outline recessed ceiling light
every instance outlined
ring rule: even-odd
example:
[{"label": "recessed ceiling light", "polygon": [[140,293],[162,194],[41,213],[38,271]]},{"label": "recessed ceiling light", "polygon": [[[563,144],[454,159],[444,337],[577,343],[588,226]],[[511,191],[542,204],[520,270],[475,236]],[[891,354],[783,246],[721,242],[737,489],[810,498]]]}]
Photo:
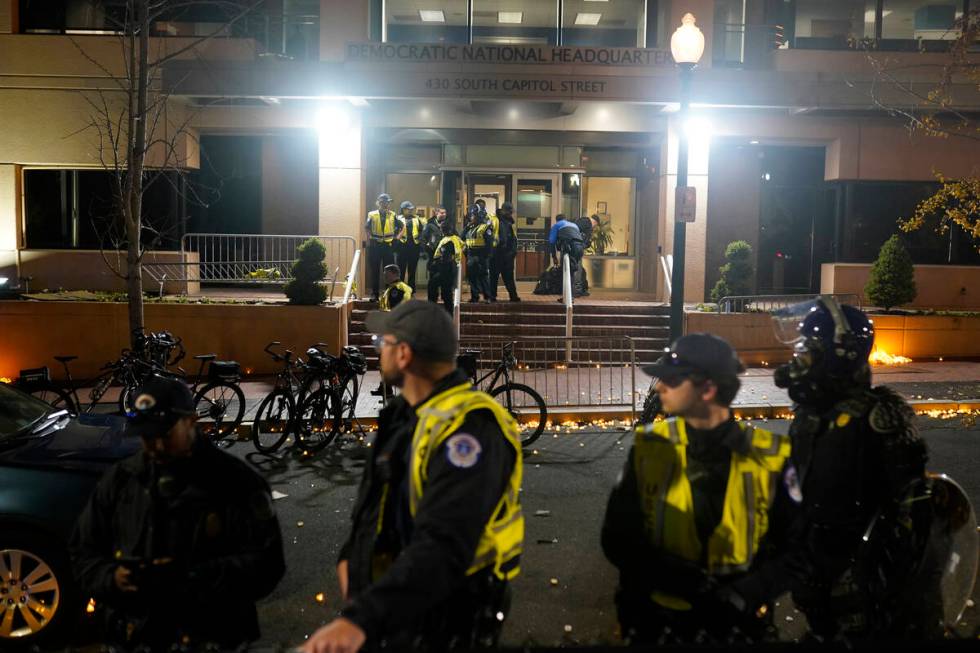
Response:
[{"label": "recessed ceiling light", "polygon": [[498,22],[502,24],[521,24],[523,20],[523,12],[506,12],[502,11],[498,13]]},{"label": "recessed ceiling light", "polygon": [[423,22],[445,22],[444,12],[441,10],[419,10],[420,17]]},{"label": "recessed ceiling light", "polygon": [[759,141],[757,140],[750,140],[750,144],[754,145],[758,145],[759,143]]},{"label": "recessed ceiling light", "polygon": [[583,0],[586,2],[608,2],[608,0]]},{"label": "recessed ceiling light", "polygon": [[599,23],[602,13],[577,13],[575,21],[576,25],[596,25]]}]

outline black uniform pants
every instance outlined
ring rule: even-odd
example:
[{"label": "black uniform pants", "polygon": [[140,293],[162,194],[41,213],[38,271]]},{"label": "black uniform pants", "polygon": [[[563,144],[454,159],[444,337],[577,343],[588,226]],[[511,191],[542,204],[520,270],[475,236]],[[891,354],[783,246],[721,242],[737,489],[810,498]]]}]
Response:
[{"label": "black uniform pants", "polygon": [[467,279],[470,285],[471,301],[479,301],[481,295],[488,299],[492,299],[492,295],[489,287],[489,274],[488,265],[490,256],[486,249],[480,250],[472,249],[467,252],[466,266],[467,264]]},{"label": "black uniform pants", "polygon": [[557,246],[559,258],[560,256],[559,264],[563,266],[563,254],[568,254],[570,267],[570,274],[572,285],[572,294],[576,297],[582,295],[585,291],[582,282],[583,273],[582,264],[582,260],[584,253],[584,249],[580,242],[574,241],[567,241],[559,240]]},{"label": "black uniform pants", "polygon": [[439,302],[440,294],[444,305],[449,314],[453,315],[453,297],[458,271],[455,263],[448,264],[436,262],[430,264],[428,269],[429,273],[428,298],[431,302]]},{"label": "black uniform pants", "polygon": [[401,280],[409,285],[414,292],[416,288],[416,280],[418,263],[420,255],[420,247],[416,245],[401,244],[396,253],[396,261],[400,268]]},{"label": "black uniform pants", "polygon": [[489,265],[489,289],[491,293],[491,298],[496,299],[499,279],[501,275],[511,300],[518,298],[515,280],[515,266],[516,252],[507,251],[499,248],[495,248],[490,258]]},{"label": "black uniform pants", "polygon": [[380,294],[380,280],[382,275],[381,271],[385,265],[393,264],[395,260],[392,246],[390,243],[376,242],[372,241],[367,248],[367,273],[368,285],[371,287],[372,297],[378,297]]}]

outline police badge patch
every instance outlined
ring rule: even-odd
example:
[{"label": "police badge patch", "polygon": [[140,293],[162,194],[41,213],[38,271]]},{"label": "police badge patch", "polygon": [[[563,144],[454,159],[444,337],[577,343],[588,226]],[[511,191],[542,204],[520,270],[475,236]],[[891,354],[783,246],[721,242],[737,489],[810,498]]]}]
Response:
[{"label": "police badge patch", "polygon": [[803,499],[802,489],[801,488],[797,471],[793,464],[788,465],[784,474],[784,484],[790,498],[796,503],[801,503]]},{"label": "police badge patch", "polygon": [[458,468],[469,468],[474,466],[478,461],[482,448],[477,439],[471,435],[466,433],[457,433],[449,438],[446,443],[447,456],[449,463]]}]

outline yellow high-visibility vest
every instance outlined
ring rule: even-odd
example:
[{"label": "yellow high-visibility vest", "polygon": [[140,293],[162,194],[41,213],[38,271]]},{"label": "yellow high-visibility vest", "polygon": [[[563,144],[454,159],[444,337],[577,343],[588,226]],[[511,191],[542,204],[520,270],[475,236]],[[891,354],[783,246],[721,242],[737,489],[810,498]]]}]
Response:
[{"label": "yellow high-visibility vest", "polygon": [[458,264],[461,260],[463,251],[465,246],[462,240],[457,235],[453,234],[453,235],[443,237],[437,245],[433,258],[436,259],[441,259],[443,247],[447,244],[452,244],[453,248],[453,261]]},{"label": "yellow high-visibility vest", "polygon": [[475,229],[467,229],[465,243],[467,249],[472,248],[480,248],[489,247],[493,245],[492,234],[492,230],[488,236],[487,232],[490,225],[487,223],[478,224]]},{"label": "yellow high-visibility vest", "polygon": [[[634,465],[645,522],[647,541],[655,548],[696,563],[706,558],[708,574],[723,574],[745,571],[749,568],[768,529],[769,512],[783,466],[790,454],[790,438],[740,423],[746,442],[746,453],[732,452],[729,474],[721,520],[705,544],[699,540],[695,521],[692,488],[687,475],[687,434],[683,419],[672,418],[667,420],[637,427],[634,445]],[[650,598],[667,608],[684,610],[692,607],[684,599],[655,591]]]},{"label": "yellow high-visibility vest", "polygon": [[396,217],[394,211],[386,211],[383,221],[380,210],[375,210],[368,213],[372,241],[390,243],[394,240],[396,225]]},{"label": "yellow high-visibility vest", "polygon": [[386,288],[379,301],[379,310],[384,311],[392,311],[397,305],[394,306],[390,305],[390,299],[389,295],[392,289],[400,289],[404,294],[400,302],[402,302],[410,300],[412,296],[412,290],[410,286],[402,281],[399,281]]},{"label": "yellow high-visibility vest", "polygon": [[409,221],[403,218],[399,218],[403,226],[398,236],[399,241],[407,244],[408,240],[408,230],[411,228],[412,232],[412,239],[416,246],[420,246],[420,236],[422,229],[426,226],[426,221],[424,218],[415,216],[411,221],[411,227],[409,226]]},{"label": "yellow high-visibility vest", "polygon": [[418,422],[413,434],[411,449],[409,510],[414,519],[426,489],[429,462],[434,451],[460,427],[469,413],[475,410],[491,410],[507,442],[515,451],[515,463],[506,487],[485,527],[466,573],[467,577],[488,568],[500,580],[509,580],[519,574],[524,535],[524,519],[520,504],[520,490],[522,479],[522,454],[518,427],[514,419],[503,407],[487,394],[473,389],[468,381],[451,388],[431,398],[417,408]]}]

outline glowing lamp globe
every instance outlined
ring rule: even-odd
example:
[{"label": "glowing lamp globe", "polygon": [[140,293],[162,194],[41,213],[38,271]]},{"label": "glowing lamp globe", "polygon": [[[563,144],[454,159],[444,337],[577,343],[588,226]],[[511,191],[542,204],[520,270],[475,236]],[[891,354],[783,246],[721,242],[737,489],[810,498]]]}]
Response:
[{"label": "glowing lamp globe", "polygon": [[692,13],[686,13],[682,19],[682,25],[672,34],[670,45],[673,58],[679,64],[696,65],[703,54],[705,46],[704,35],[696,25],[696,20]]}]

